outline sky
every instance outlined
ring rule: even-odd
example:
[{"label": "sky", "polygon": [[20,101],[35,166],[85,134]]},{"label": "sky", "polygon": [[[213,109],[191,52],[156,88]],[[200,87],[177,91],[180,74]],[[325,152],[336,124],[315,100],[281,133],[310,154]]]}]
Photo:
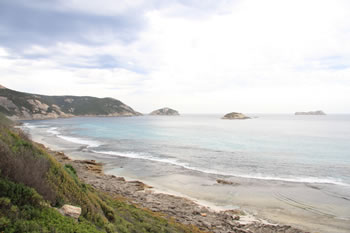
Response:
[{"label": "sky", "polygon": [[350,113],[350,1],[344,0],[146,0],[0,0],[0,84],[14,90],[49,95],[84,95],[100,97],[112,97],[120,100],[140,112],[147,113],[162,107],[171,107],[182,113],[225,113],[233,111],[247,113],[293,113],[297,111],[323,110],[327,113]]}]

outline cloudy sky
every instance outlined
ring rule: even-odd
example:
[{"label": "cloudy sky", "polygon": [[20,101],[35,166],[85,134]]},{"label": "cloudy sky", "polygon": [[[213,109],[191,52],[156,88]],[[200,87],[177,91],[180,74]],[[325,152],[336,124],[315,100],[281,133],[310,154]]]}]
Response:
[{"label": "cloudy sky", "polygon": [[168,106],[176,109],[183,113],[223,113],[234,111],[249,113],[287,113],[321,109],[330,113],[350,113],[350,1],[326,0],[235,0],[88,0],[0,0],[0,84],[15,90],[51,95],[86,95],[117,98],[141,112],[149,112],[157,108]]}]

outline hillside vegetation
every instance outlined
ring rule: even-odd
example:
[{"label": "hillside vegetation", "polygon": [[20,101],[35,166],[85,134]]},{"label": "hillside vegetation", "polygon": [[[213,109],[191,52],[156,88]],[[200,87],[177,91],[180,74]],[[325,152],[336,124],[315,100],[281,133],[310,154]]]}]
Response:
[{"label": "hillside vegetation", "polygon": [[[198,232],[196,228],[178,224],[148,210],[139,208],[120,198],[112,197],[96,190],[89,185],[82,183],[77,176],[73,167],[68,165],[63,166],[59,163],[42,147],[33,143],[23,132],[13,127],[13,123],[0,113],[0,232],[128,232]],[[69,204],[82,207],[82,213],[77,222],[69,217],[63,216],[56,210],[64,204]]]},{"label": "hillside vegetation", "polygon": [[41,119],[62,117],[81,116],[135,116],[140,114],[120,101],[112,98],[100,98],[85,96],[49,96],[25,93],[8,89],[0,85],[0,112],[14,119],[24,119],[28,120],[33,119]]}]

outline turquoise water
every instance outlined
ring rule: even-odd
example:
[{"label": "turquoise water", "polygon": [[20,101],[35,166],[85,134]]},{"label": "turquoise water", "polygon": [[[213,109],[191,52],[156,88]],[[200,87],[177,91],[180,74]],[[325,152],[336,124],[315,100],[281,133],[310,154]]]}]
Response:
[{"label": "turquoise water", "polygon": [[345,186],[350,185],[350,115],[305,116],[283,115],[271,115],[251,114],[257,117],[249,120],[222,120],[219,115],[186,115],[173,117],[151,116],[129,117],[122,118],[118,117],[103,118],[95,117],[85,117],[25,122],[31,129],[37,129],[51,136],[75,143],[80,146],[85,145],[87,150],[111,162],[126,158],[139,161],[138,166],[145,166],[144,173],[148,176],[164,173],[189,172],[193,171],[228,176],[233,176],[271,180],[281,180],[297,182],[327,183]]}]

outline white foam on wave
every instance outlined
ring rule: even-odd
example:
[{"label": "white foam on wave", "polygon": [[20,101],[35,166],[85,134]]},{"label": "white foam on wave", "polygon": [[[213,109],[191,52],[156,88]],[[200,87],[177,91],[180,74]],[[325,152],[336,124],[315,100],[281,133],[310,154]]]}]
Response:
[{"label": "white foam on wave", "polygon": [[86,139],[75,137],[63,135],[59,132],[57,127],[52,127],[45,131],[53,135],[64,140],[70,142],[83,145],[87,145],[87,147],[97,147],[101,145],[102,145],[102,143],[98,141]]},{"label": "white foam on wave", "polygon": [[31,129],[38,128],[36,127],[38,126],[27,123],[22,123],[24,124],[19,127],[22,128],[20,127]]},{"label": "white foam on wave", "polygon": [[74,137],[69,136],[65,136],[58,134],[56,136],[66,141],[72,142],[78,144],[87,145],[87,147],[97,147],[101,145],[102,145],[102,143],[98,141],[91,140],[85,139]]},{"label": "white foam on wave", "polygon": [[47,132],[55,135],[59,135],[60,134],[57,130],[57,127],[52,127],[48,129]]},{"label": "white foam on wave", "polygon": [[27,128],[43,128],[48,127],[48,125],[42,124],[33,124],[26,122],[24,123],[20,126]]},{"label": "white foam on wave", "polygon": [[100,154],[111,155],[115,156],[131,158],[136,159],[143,159],[157,162],[166,163],[182,167],[187,169],[201,172],[209,174],[228,176],[238,177],[250,179],[254,179],[275,181],[279,181],[301,183],[306,183],[327,184],[331,184],[343,186],[350,186],[349,184],[345,183],[340,180],[338,180],[331,178],[304,177],[284,177],[266,176],[259,174],[252,175],[248,174],[240,174],[227,172],[223,172],[209,169],[205,169],[191,166],[187,163],[180,162],[175,159],[161,158],[150,155],[147,153],[125,152],[109,151],[100,151],[92,150],[92,152]]},{"label": "white foam on wave", "polygon": [[98,151],[92,150],[92,152],[100,154],[111,155],[115,156],[131,158],[138,159],[144,159],[146,160],[158,162],[171,164],[179,166],[185,166],[185,164],[178,162],[174,159],[160,158],[152,156],[147,153],[126,152],[107,151]]}]

